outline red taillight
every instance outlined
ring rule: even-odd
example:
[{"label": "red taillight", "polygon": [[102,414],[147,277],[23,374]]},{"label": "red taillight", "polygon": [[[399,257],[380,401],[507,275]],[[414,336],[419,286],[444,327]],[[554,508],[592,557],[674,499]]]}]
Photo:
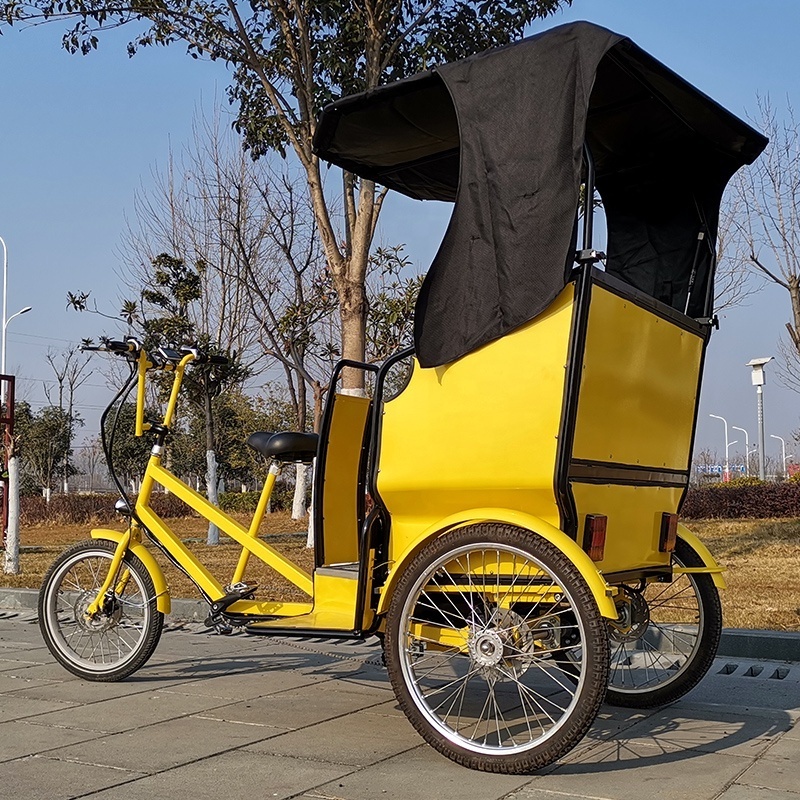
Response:
[{"label": "red taillight", "polygon": [[670,553],[675,550],[677,534],[678,518],[678,514],[662,513],[659,543],[659,552]]},{"label": "red taillight", "polygon": [[584,535],[583,548],[588,554],[591,559],[596,562],[602,561],[604,557],[604,550],[606,535],[607,517],[603,515],[590,515],[586,516]]}]

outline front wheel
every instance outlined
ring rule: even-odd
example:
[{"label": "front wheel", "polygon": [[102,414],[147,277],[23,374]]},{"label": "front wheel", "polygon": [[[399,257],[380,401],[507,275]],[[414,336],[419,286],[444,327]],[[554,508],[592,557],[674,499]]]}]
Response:
[{"label": "front wheel", "polygon": [[38,611],[40,628],[45,642],[52,655],[69,671],[89,681],[117,681],[126,678],[138,669],[150,658],[160,638],[164,615],[157,610],[153,582],[142,562],[129,551],[124,558],[114,585],[106,598],[100,611],[90,618],[85,613],[105,581],[116,547],[113,542],[98,540],[76,544],[58,557],[46,574],[39,595]]},{"label": "front wheel", "polygon": [[[485,523],[459,529],[431,542],[413,559],[394,591],[387,616],[386,643],[387,668],[401,708],[424,739],[447,757],[467,767],[501,773],[526,773],[555,761],[580,741],[595,718],[605,694],[608,675],[608,637],[593,594],[575,566],[555,546],[531,532],[505,525]],[[563,653],[566,648],[580,647],[581,656],[574,665],[565,662]]]},{"label": "front wheel", "polygon": [[[636,708],[649,708],[673,702],[691,690],[708,671],[716,655],[722,627],[722,613],[718,591],[710,575],[701,573],[677,573],[671,583],[649,583],[643,587],[623,585],[618,603],[622,624],[608,624],[611,649],[610,677],[607,701],[613,705]],[[688,543],[679,538],[672,559],[672,567],[703,567],[703,560]]]}]

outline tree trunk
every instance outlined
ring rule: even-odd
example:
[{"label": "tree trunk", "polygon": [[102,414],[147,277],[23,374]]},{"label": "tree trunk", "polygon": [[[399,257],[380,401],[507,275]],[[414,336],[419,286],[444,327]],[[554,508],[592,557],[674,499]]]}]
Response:
[{"label": "tree trunk", "polygon": [[[218,480],[215,439],[214,435],[212,409],[212,398],[206,391],[204,399],[204,409],[206,436],[206,453],[207,471],[206,478],[207,496],[210,503],[217,506],[218,500]],[[214,523],[209,522],[207,534],[207,545],[219,545],[219,529]]]},{"label": "tree trunk", "polygon": [[[207,466],[207,471],[206,480],[208,500],[214,505],[218,505],[218,483],[216,455],[214,450],[207,450],[206,454]],[[207,537],[207,545],[219,545],[219,529],[214,523],[209,522]]]},{"label": "tree trunk", "polygon": [[295,489],[293,498],[292,515],[292,520],[301,520],[305,518],[307,514],[306,503],[305,501],[308,483],[308,466],[305,464],[296,464],[296,474]]},{"label": "tree trunk", "polygon": [[20,515],[19,502],[19,478],[18,459],[12,448],[8,458],[8,478],[5,485],[8,496],[8,524],[4,565],[4,573],[9,574],[16,574],[20,573],[19,556],[19,519]]},{"label": "tree trunk", "polygon": [[314,523],[315,492],[313,476],[316,465],[316,459],[314,459],[311,466],[311,504],[309,508],[309,521],[306,547],[310,549],[314,547],[314,538],[315,534]]}]

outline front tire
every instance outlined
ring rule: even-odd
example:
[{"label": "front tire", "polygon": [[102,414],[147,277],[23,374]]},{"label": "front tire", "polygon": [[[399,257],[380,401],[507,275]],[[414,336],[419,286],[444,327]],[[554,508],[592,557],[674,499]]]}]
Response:
[{"label": "front tire", "polygon": [[[592,724],[604,698],[608,677],[608,641],[605,626],[591,591],[575,566],[552,544],[533,533],[507,525],[484,523],[452,531],[424,547],[401,577],[388,609],[386,636],[387,669],[400,706],[421,736],[442,754],[467,767],[499,773],[527,773],[550,764],[574,747]],[[564,657],[564,647],[580,645],[581,654],[572,683]]]},{"label": "front tire", "polygon": [[123,560],[115,589],[105,602],[103,609],[90,619],[85,616],[85,609],[95,598],[105,579],[116,548],[116,543],[103,540],[75,544],[59,556],[47,572],[40,591],[38,604],[39,624],[46,645],[57,661],[69,671],[86,680],[111,682],[124,679],[143,666],[155,650],[162,631],[164,615],[157,610],[153,582],[142,562],[129,551]]}]

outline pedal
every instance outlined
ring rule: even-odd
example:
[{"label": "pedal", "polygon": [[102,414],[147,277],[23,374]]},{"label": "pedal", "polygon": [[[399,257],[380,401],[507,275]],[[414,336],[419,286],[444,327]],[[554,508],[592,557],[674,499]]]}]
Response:
[{"label": "pedal", "polygon": [[233,625],[223,617],[225,610],[237,601],[245,599],[252,599],[258,587],[257,583],[240,582],[225,587],[226,593],[222,598],[210,604],[210,612],[204,622],[207,627],[214,628],[217,633],[227,635],[233,631]]}]

